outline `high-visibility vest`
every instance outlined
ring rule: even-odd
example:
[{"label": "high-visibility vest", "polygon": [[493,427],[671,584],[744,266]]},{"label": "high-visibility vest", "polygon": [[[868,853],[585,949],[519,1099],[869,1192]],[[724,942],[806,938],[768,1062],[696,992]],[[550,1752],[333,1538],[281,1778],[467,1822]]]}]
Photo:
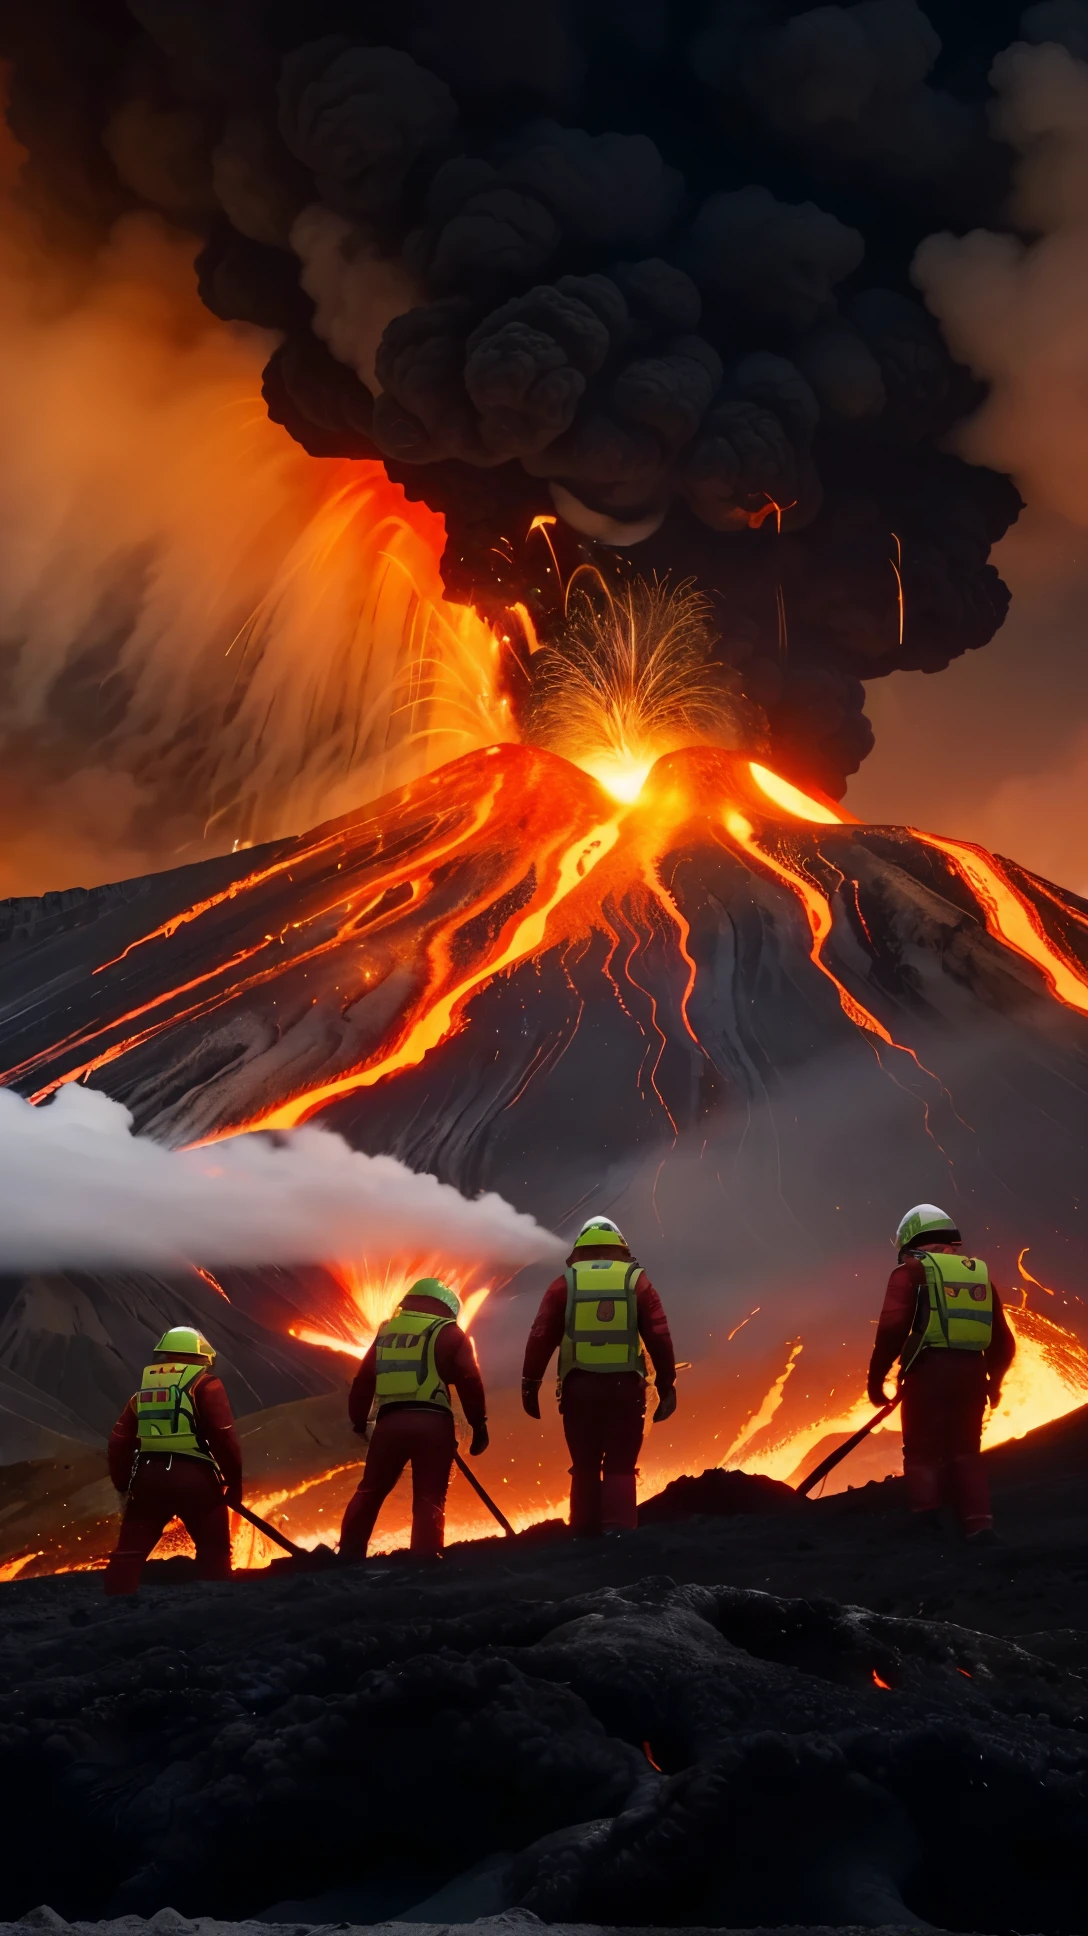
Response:
[{"label": "high-visibility vest", "polygon": [[919,1299],[919,1311],[903,1354],[904,1363],[911,1362],[924,1349],[984,1352],[991,1342],[993,1319],[993,1289],[985,1261],[952,1253],[916,1253],[925,1273],[926,1285]]},{"label": "high-visibility vest", "polygon": [[565,1327],[558,1364],[560,1382],[573,1369],[611,1372],[636,1370],[645,1377],[646,1367],[639,1339],[636,1286],[642,1270],[638,1263],[602,1260],[577,1263],[566,1270],[567,1296]]},{"label": "high-visibility vest", "polygon": [[197,1424],[193,1401],[193,1388],[208,1372],[208,1366],[163,1361],[145,1368],[136,1401],[139,1448],[142,1453],[166,1453],[201,1459],[210,1464],[215,1463]]},{"label": "high-visibility vest", "polygon": [[437,1372],[435,1360],[435,1341],[442,1328],[457,1321],[453,1318],[400,1308],[379,1327],[376,1343],[376,1395],[380,1412],[386,1405],[409,1402],[415,1405],[425,1405],[448,1411],[452,1410],[448,1388]]}]

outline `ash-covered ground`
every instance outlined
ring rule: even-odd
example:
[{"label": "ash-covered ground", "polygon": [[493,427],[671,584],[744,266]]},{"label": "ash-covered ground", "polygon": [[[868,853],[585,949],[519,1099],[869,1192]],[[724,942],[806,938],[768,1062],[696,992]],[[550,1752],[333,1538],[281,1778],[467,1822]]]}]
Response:
[{"label": "ash-covered ground", "polygon": [[[0,1913],[15,1919],[42,1902],[67,1919],[149,1917],[168,1906],[183,1915],[294,1924],[468,1923],[481,1916],[607,1926],[917,1928],[1072,1936],[1082,1929],[1088,1821],[1088,1411],[988,1456],[1003,1543],[979,1552],[911,1525],[896,1481],[804,1505],[764,1481],[748,1482],[755,1511],[658,1518],[607,1543],[572,1543],[558,1532],[452,1548],[441,1564],[390,1559],[322,1574],[241,1577],[219,1588],[155,1579],[135,1603],[106,1602],[94,1574],[12,1583],[0,1598],[0,1774],[8,1801]],[[663,1494],[655,1513],[737,1504],[741,1480],[723,1475]]]}]

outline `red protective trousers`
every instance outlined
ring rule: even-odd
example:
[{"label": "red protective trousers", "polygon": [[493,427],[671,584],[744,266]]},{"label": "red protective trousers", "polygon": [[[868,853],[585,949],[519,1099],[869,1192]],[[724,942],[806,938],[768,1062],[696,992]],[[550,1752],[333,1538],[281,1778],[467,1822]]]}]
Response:
[{"label": "red protective trousers", "polygon": [[602,1373],[573,1369],[563,1381],[561,1403],[564,1432],[571,1455],[570,1530],[576,1537],[637,1528],[636,1482],[638,1457],[644,1433],[645,1380],[636,1372]]},{"label": "red protective trousers", "polygon": [[212,1465],[188,1455],[145,1454],[140,1457],[126,1505],[117,1547],[109,1561],[104,1582],[105,1593],[114,1595],[133,1594],[138,1590],[143,1564],[171,1520],[179,1517],[196,1546],[196,1576],[202,1580],[222,1580],[230,1578],[231,1559],[229,1515],[221,1482]]},{"label": "red protective trousers", "polygon": [[340,1538],[341,1559],[363,1560],[381,1508],[409,1462],[412,1469],[413,1505],[410,1549],[413,1554],[432,1555],[441,1552],[444,1544],[445,1504],[456,1445],[456,1431],[451,1413],[433,1408],[398,1406],[382,1409],[372,1431],[363,1478],[345,1511]]},{"label": "red protective trousers", "polygon": [[928,1513],[950,1503],[965,1534],[990,1529],[993,1521],[987,1480],[980,1451],[980,1439],[987,1397],[987,1371],[981,1354],[927,1349],[904,1378],[902,1410],[904,1471],[911,1510]]}]

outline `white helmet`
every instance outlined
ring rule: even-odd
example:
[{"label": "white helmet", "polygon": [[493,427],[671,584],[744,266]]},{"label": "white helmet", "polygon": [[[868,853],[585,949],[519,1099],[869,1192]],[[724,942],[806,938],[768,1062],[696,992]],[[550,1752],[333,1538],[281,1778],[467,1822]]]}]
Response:
[{"label": "white helmet", "polygon": [[901,1251],[910,1246],[922,1235],[932,1236],[939,1241],[953,1240],[958,1241],[960,1233],[954,1220],[938,1206],[924,1203],[915,1206],[903,1216],[898,1226],[894,1240],[897,1249]]}]

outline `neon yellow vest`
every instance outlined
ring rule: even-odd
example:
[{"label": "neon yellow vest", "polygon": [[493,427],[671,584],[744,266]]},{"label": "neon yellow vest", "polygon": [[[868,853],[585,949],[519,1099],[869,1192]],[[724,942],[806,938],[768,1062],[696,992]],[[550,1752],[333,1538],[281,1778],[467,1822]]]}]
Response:
[{"label": "neon yellow vest", "polygon": [[991,1341],[993,1317],[993,1293],[987,1265],[981,1259],[941,1253],[917,1253],[926,1275],[927,1298],[920,1299],[921,1308],[903,1357],[914,1356],[923,1349],[985,1352]]},{"label": "neon yellow vest", "polygon": [[376,1394],[379,1412],[385,1405],[408,1402],[452,1411],[449,1391],[436,1369],[434,1347],[438,1332],[445,1326],[457,1322],[452,1316],[447,1318],[400,1308],[379,1327],[376,1343]]},{"label": "neon yellow vest", "polygon": [[642,1269],[638,1263],[603,1260],[577,1263],[566,1270],[567,1296],[565,1331],[559,1354],[559,1382],[573,1369],[613,1372],[634,1370],[645,1376],[646,1367],[639,1340],[636,1287]]},{"label": "neon yellow vest", "polygon": [[145,1367],[136,1403],[140,1452],[166,1453],[201,1459],[214,1465],[214,1461],[199,1435],[192,1398],[192,1387],[207,1374],[207,1365],[180,1364],[168,1360]]}]

